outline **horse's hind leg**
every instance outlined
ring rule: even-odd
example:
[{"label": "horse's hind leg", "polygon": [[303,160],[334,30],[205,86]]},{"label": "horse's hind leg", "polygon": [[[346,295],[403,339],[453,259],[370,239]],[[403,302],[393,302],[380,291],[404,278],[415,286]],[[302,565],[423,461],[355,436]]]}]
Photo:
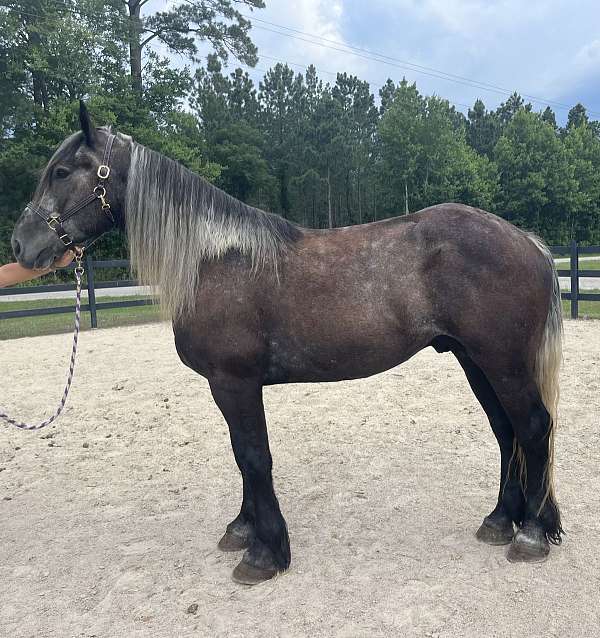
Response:
[{"label": "horse's hind leg", "polygon": [[244,480],[244,501],[240,515],[232,525],[236,532],[249,532],[247,539],[248,548],[232,575],[235,581],[245,584],[255,584],[273,577],[276,573],[287,569],[290,563],[290,552],[287,528],[273,489],[271,470],[272,466],[260,383],[250,380],[222,376],[209,379],[213,397],[228,424],[233,450]]},{"label": "horse's hind leg", "polygon": [[515,464],[511,462],[514,443],[514,434],[512,425],[494,390],[483,372],[466,353],[463,347],[455,341],[448,344],[464,371],[471,388],[487,416],[500,448],[500,478],[498,498],[495,508],[483,521],[476,534],[479,540],[491,545],[505,545],[513,540],[513,523],[520,524],[523,518],[525,499],[515,469]]},{"label": "horse's hind leg", "polygon": [[515,456],[515,462],[523,471],[522,479],[525,486],[526,502],[522,525],[515,535],[507,556],[509,560],[530,562],[544,560],[549,552],[549,541],[557,544],[561,542],[562,529],[559,511],[552,490],[551,467],[551,418],[542,401],[535,381],[524,376],[520,378],[502,376],[494,385],[498,396],[512,423],[519,447]]}]

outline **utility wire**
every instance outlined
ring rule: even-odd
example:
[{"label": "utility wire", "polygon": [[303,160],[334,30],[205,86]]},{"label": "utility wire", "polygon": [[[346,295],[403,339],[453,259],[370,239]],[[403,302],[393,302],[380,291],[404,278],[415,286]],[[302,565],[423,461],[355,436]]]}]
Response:
[{"label": "utility wire", "polygon": [[[260,59],[265,59],[286,65],[299,67],[306,70],[311,66],[320,74],[326,74],[336,77],[341,73],[328,71],[315,67],[315,65],[306,65],[299,63],[287,61],[280,58],[271,56],[264,54],[259,54]],[[250,71],[259,71],[265,75],[267,73],[272,69],[265,69],[257,66],[253,67],[238,61],[233,65],[227,65],[227,71],[231,72],[231,67],[242,67]],[[468,109],[470,109],[471,105],[453,101],[446,98],[441,98],[450,104]],[[379,81],[375,82],[367,78],[365,81],[372,86],[382,86],[385,82]],[[155,44],[154,46],[165,51],[169,51],[167,46]]]},{"label": "utility wire", "polygon": [[[340,74],[318,68],[313,65],[305,65],[300,63],[293,62],[282,60],[279,58],[263,54],[259,54],[260,58],[282,63],[292,66],[300,67],[306,70],[311,66],[313,66],[318,73],[330,75],[336,77]],[[473,106],[466,104],[452,101],[445,98],[442,98],[451,104],[469,109]],[[366,81],[373,86],[381,86],[386,83],[381,81],[375,82],[367,78]],[[251,66],[246,68],[252,68]]]},{"label": "utility wire", "polygon": [[[401,59],[350,44],[337,40],[299,30],[291,27],[270,22],[255,16],[249,16],[242,14],[246,18],[274,27],[302,35],[306,36],[332,44],[342,46],[349,49],[394,62],[412,67],[415,70],[429,71],[450,78],[474,83],[481,87],[485,87],[511,94],[514,92],[504,87],[467,77],[454,74],[432,67],[425,66],[406,60]],[[564,108],[570,108],[570,106],[554,101],[543,98],[539,98],[522,93],[521,96],[550,104],[551,103],[555,104]]]},{"label": "utility wire", "polygon": [[[461,85],[486,91],[509,96],[515,92],[507,89],[492,88],[476,81],[455,79],[446,75],[441,72],[431,72],[415,68],[408,65],[385,60],[375,56],[376,54],[367,55],[347,48],[340,48],[340,46],[332,46],[316,40],[310,39],[262,26],[257,25],[253,27],[266,31],[325,48],[335,51],[355,56],[367,60],[372,61],[402,69],[406,71],[412,71],[430,77]],[[539,98],[526,94],[520,95],[536,103],[551,105],[557,108],[570,110],[570,106],[550,100]],[[589,112],[600,117],[600,113]],[[340,45],[344,47],[347,45]]]},{"label": "utility wire", "polygon": [[[464,77],[389,56],[335,40],[330,39],[286,26],[270,22],[257,17],[240,14],[246,19],[268,25],[277,28],[275,29],[252,23],[252,27],[321,47],[355,56],[367,60],[422,74],[437,79],[487,91],[510,96],[514,91],[489,83]],[[523,93],[519,95],[537,103],[549,105],[561,109],[570,110],[569,105]],[[55,23],[49,16],[23,11],[14,7],[3,7],[6,11],[29,16]],[[86,12],[79,12],[56,0],[46,0],[64,11],[80,18]],[[111,16],[104,14],[94,14],[94,17],[120,21],[125,25],[129,20],[128,16],[123,15]],[[589,115],[600,117],[600,112],[588,110]],[[466,108],[472,108],[467,105],[455,103]],[[328,74],[334,74],[327,71],[319,71]],[[289,65],[304,66],[295,63]],[[330,46],[328,42],[338,46]],[[175,50],[168,48],[169,52]],[[312,39],[300,37],[305,36]]]}]

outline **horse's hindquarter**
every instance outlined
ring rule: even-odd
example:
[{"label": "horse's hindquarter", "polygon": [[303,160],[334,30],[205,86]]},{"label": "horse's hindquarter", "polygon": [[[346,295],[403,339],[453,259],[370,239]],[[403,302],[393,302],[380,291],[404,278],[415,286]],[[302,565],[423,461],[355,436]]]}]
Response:
[{"label": "horse's hindquarter", "polygon": [[526,234],[504,220],[486,212],[456,204],[445,204],[420,212],[423,216],[422,233],[428,244],[435,247],[430,254],[430,264],[424,283],[428,287],[434,321],[440,334],[451,336],[461,343],[478,364],[485,367],[494,359],[498,366],[532,366],[546,321],[551,298],[553,274],[545,256]]}]

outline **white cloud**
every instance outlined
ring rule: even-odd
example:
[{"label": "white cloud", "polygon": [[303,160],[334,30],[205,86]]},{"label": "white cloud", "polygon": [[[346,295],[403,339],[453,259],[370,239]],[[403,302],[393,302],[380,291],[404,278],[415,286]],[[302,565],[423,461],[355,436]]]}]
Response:
[{"label": "white cloud", "polygon": [[[278,27],[263,24],[260,20],[286,26],[330,40],[350,44],[457,75],[493,84],[523,93],[571,104],[583,100],[591,111],[600,111],[600,89],[595,89],[600,71],[600,40],[596,29],[600,12],[596,0],[582,0],[574,4],[568,0],[402,0],[266,0],[266,9],[252,12],[255,19],[251,37],[264,57],[250,74],[257,84],[263,72],[277,61],[317,66],[324,81],[335,81],[335,72],[347,71],[371,82],[374,93],[388,76],[397,81],[404,75],[424,93],[435,93],[459,104],[471,104],[480,96],[492,108],[508,97],[502,93],[484,90],[373,61],[335,50],[336,44],[320,41],[323,46],[305,41],[312,39],[295,33],[293,38],[271,32]],[[153,10],[177,0],[150,0]],[[296,72],[304,72],[302,66],[291,65]],[[563,120],[566,113],[559,109],[556,114]],[[533,107],[540,109],[546,105],[536,102]],[[237,63],[232,58],[230,68]]]},{"label": "white cloud", "polygon": [[[331,1],[323,0],[294,0],[289,2],[277,1],[267,3],[266,9],[253,13],[256,17],[277,25],[289,26],[298,31],[316,36],[321,45],[309,42],[315,38],[294,32],[287,35],[275,34],[273,30],[286,31],[255,20],[252,36],[259,49],[259,53],[265,56],[260,66],[270,66],[275,63],[271,58],[276,58],[282,62],[298,63],[293,68],[298,72],[303,72],[302,65],[314,64],[318,68],[335,74],[338,70],[364,74],[369,66],[360,59],[337,50],[341,47],[332,42],[346,43],[341,26],[344,18],[344,3],[340,0]],[[333,79],[325,73],[324,79],[329,80]]]},{"label": "white cloud", "polygon": [[583,71],[590,70],[597,71],[600,64],[600,39],[596,39],[581,47],[574,57],[574,61],[579,70]]}]

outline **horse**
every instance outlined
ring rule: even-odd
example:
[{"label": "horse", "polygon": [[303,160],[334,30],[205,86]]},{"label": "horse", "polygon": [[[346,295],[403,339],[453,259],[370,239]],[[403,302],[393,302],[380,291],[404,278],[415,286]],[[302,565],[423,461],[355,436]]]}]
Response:
[{"label": "horse", "polygon": [[562,336],[560,293],[552,255],[539,238],[486,211],[455,203],[439,204],[412,214],[354,226],[330,229],[309,229],[236,200],[179,164],[106,127],[94,127],[84,103],[80,103],[80,130],[61,143],[43,172],[33,198],[17,221],[11,241],[15,256],[24,267],[45,268],[72,247],[85,247],[114,226],[127,233],[132,266],[141,282],[156,287],[164,313],[172,322],[176,351],[184,364],[207,379],[212,395],[228,426],[235,460],[242,476],[243,494],[239,515],[229,523],[217,546],[224,551],[245,551],[232,576],[243,584],[257,584],[289,569],[291,557],[288,530],[272,484],[272,465],[262,393],[265,385],[310,382],[326,382],[362,378],[396,367],[427,346],[454,354],[490,423],[500,449],[500,480],[496,505],[475,533],[480,542],[506,546],[509,561],[543,561],[564,535],[553,482],[554,433],[556,428]]}]

